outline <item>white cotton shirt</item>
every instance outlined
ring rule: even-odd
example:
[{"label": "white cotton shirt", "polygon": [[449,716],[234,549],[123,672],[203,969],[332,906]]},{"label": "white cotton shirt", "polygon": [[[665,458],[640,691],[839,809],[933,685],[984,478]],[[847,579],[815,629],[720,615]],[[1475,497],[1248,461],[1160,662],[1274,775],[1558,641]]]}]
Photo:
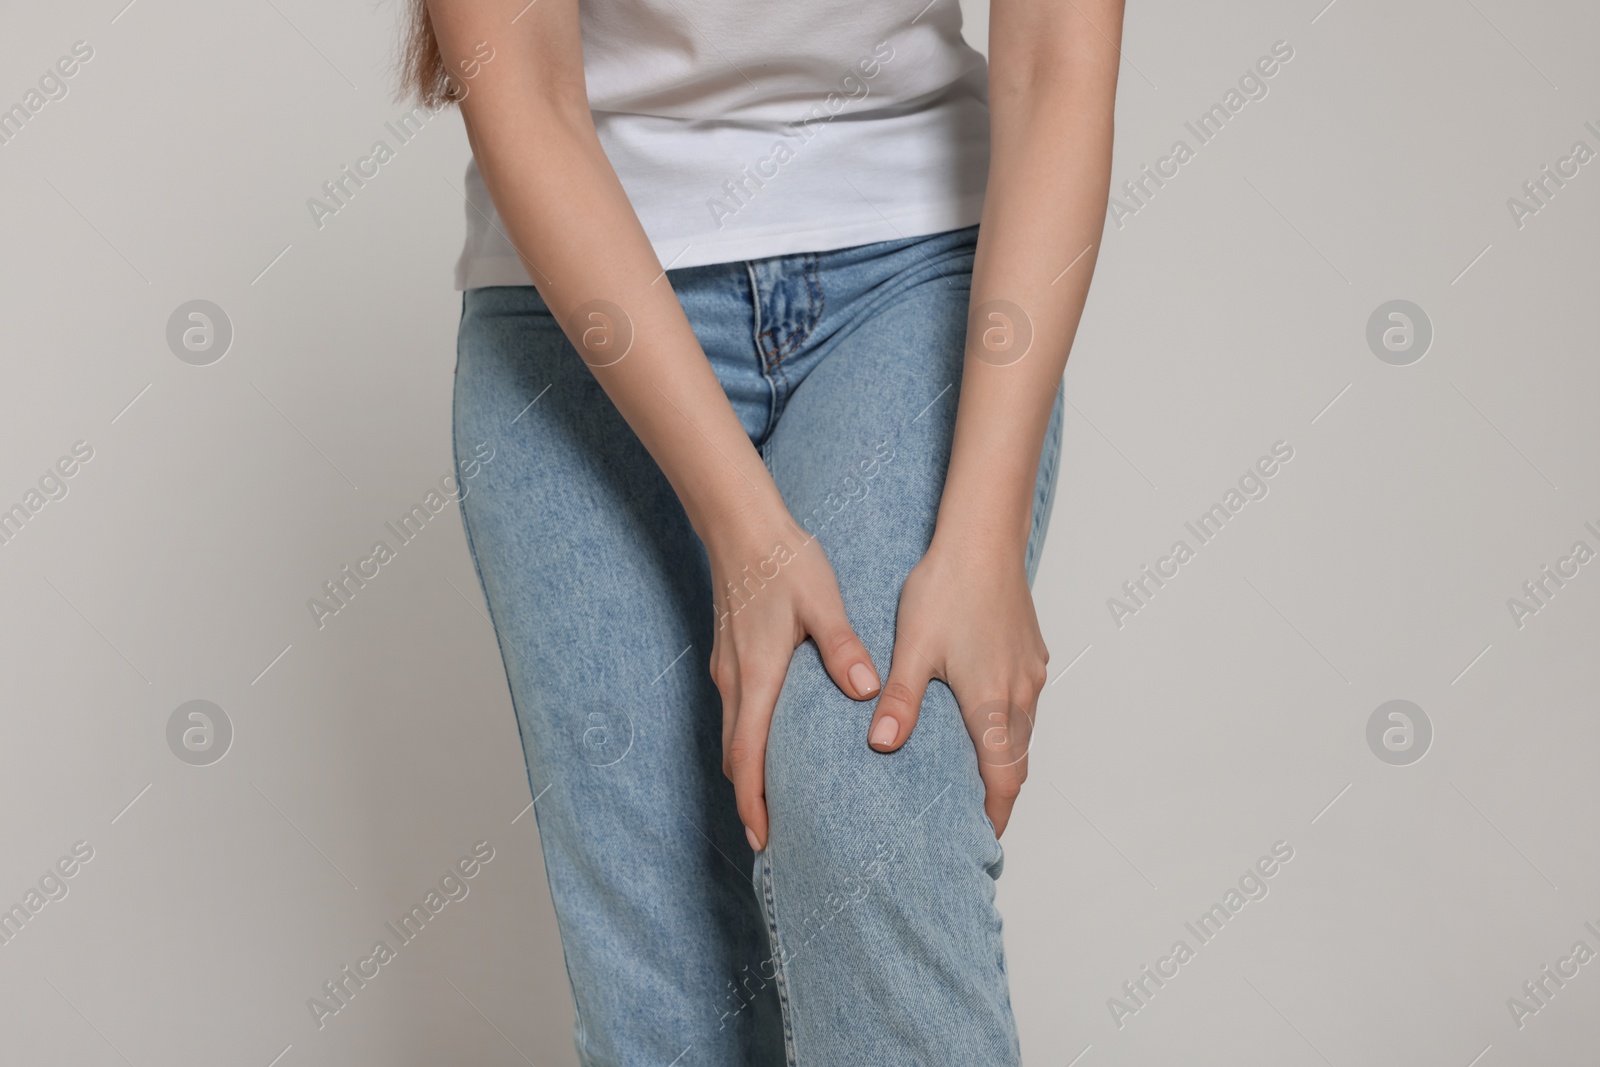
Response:
[{"label": "white cotton shirt", "polygon": [[[989,131],[985,59],[963,41],[957,0],[803,0],[760,4],[742,0],[580,0],[585,73],[597,134],[664,268],[674,268],[836,248],[958,229],[979,222],[988,167]],[[467,239],[456,269],[456,288],[531,284],[473,162],[466,168]]]}]

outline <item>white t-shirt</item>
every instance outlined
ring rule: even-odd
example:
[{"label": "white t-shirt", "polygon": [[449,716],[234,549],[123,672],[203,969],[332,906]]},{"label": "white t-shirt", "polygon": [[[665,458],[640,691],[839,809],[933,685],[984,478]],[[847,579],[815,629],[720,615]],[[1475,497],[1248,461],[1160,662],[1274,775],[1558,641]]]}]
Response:
[{"label": "white t-shirt", "polygon": [[[793,0],[787,3],[754,3],[747,0],[580,0],[588,96],[599,138],[664,267],[674,268],[857,245],[965,227],[979,222],[988,166],[989,124],[985,59],[962,40],[959,0]],[[456,288],[532,284],[509,241],[473,160],[466,171],[468,237],[456,271]]]}]

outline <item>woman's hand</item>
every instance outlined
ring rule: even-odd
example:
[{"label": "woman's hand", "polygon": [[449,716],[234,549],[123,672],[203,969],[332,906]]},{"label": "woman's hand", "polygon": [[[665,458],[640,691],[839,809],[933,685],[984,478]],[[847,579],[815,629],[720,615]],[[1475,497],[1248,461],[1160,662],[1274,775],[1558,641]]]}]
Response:
[{"label": "woman's hand", "polygon": [[986,790],[985,808],[998,836],[1004,831],[1027,771],[1027,752],[1037,700],[1046,680],[1048,658],[1022,561],[1016,554],[952,548],[936,542],[909,575],[902,588],[891,669],[868,734],[869,744],[878,751],[891,752],[904,743],[914,727],[928,682],[936,677],[951,687],[978,753],[979,768]]},{"label": "woman's hand", "polygon": [[714,594],[716,629],[709,670],[723,700],[723,771],[734,784],[738,810],[753,849],[760,851],[767,843],[768,825],[764,791],[765,754],[771,717],[795,650],[809,635],[816,643],[827,672],[846,695],[862,701],[879,693],[880,679],[867,650],[848,621],[835,574],[819,542],[807,535],[785,511],[738,533],[711,538],[707,543]]}]

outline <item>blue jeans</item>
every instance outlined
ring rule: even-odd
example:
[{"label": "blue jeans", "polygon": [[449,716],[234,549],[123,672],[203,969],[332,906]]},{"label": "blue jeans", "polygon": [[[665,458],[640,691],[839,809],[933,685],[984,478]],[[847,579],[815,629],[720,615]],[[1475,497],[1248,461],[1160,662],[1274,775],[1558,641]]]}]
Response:
[{"label": "blue jeans", "polygon": [[[875,753],[865,741],[873,705],[841,694],[809,641],[796,650],[772,720],[765,775],[771,839],[762,854],[749,849],[721,763],[721,702],[707,671],[715,623],[707,556],[666,479],[593,378],[532,286],[478,288],[464,293],[454,397],[456,456],[491,455],[462,502],[468,539],[496,629],[524,749],[540,839],[576,1006],[576,1046],[584,1067],[1015,1065],[1019,1058],[994,889],[1004,855],[985,814],[975,749],[949,688],[933,682],[910,740],[894,754]],[[900,586],[930,544],[948,463],[963,357],[976,227],[846,249],[672,270],[667,274],[726,393],[797,521],[821,542],[838,576],[846,611],[881,671],[889,669]],[[1063,407],[1059,388],[1039,469],[1027,566],[1031,582],[1054,491]]]}]

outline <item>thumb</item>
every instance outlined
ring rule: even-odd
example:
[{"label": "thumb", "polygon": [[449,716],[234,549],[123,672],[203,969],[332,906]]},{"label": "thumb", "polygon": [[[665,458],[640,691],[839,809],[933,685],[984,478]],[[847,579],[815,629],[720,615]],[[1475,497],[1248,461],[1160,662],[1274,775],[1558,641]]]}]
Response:
[{"label": "thumb", "polygon": [[817,647],[826,670],[832,679],[846,695],[858,700],[866,700],[877,694],[881,687],[879,675],[866,648],[850,624],[841,600],[836,594],[829,604],[814,610],[805,624]]},{"label": "thumb", "polygon": [[895,751],[908,738],[918,719],[921,704],[929,682],[933,676],[932,666],[908,641],[897,635],[889,677],[878,700],[868,737],[870,746],[881,752]]}]

